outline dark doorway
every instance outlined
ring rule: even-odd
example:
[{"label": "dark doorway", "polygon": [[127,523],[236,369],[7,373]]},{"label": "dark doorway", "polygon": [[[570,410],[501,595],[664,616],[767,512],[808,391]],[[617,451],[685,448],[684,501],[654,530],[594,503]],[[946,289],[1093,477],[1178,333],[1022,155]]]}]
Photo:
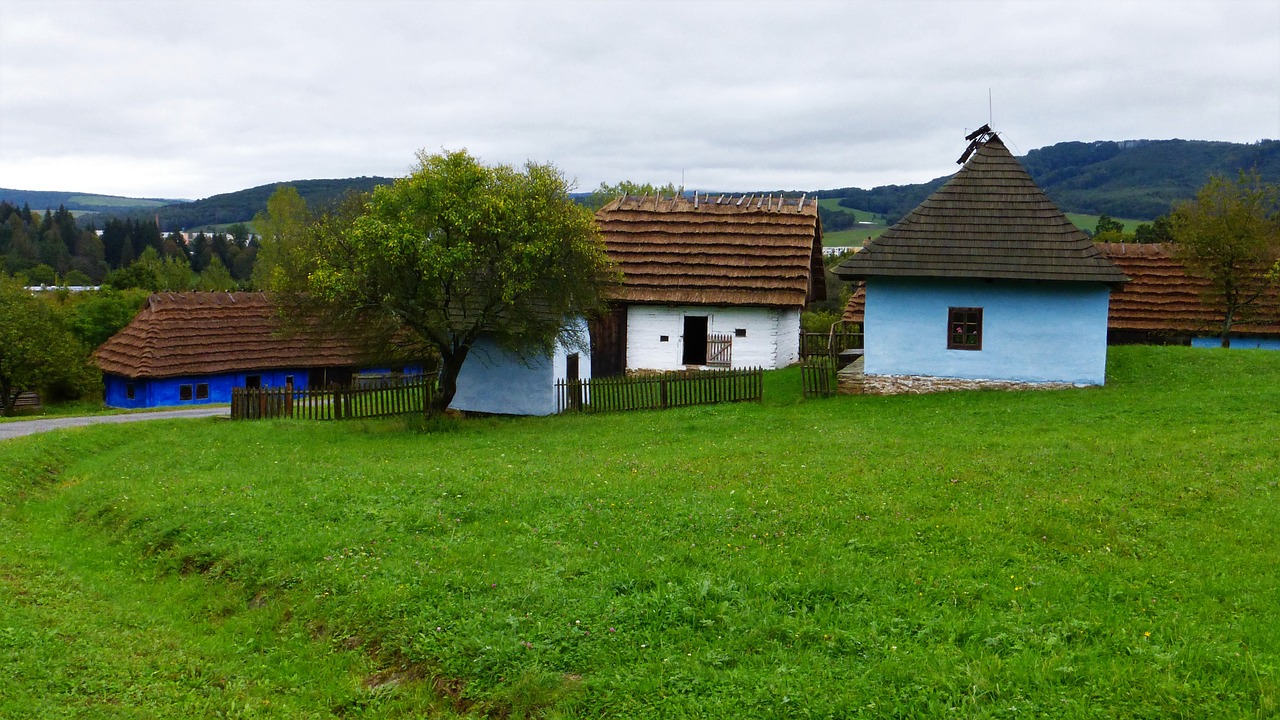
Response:
[{"label": "dark doorway", "polygon": [[705,365],[707,358],[707,338],[708,316],[684,316],[682,363],[686,365]]},{"label": "dark doorway", "polygon": [[611,377],[623,375],[626,369],[627,328],[626,324],[627,310],[626,306],[612,306],[607,314],[589,322],[589,328],[591,348],[591,367],[593,377]]},{"label": "dark doorway", "polygon": [[247,375],[245,379],[245,387],[248,389],[259,389],[261,386],[261,375]]}]

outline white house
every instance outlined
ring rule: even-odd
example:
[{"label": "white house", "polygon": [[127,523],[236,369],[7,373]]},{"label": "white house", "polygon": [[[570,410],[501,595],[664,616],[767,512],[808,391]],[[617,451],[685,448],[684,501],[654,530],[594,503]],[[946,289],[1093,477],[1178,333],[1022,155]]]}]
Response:
[{"label": "white house", "polygon": [[821,229],[816,202],[807,198],[702,196],[691,197],[623,196],[596,212],[608,253],[622,271],[623,283],[611,293],[612,312],[592,327],[593,366],[598,377],[630,370],[674,370],[710,367],[782,367],[798,361],[800,314],[807,302],[825,296]]}]

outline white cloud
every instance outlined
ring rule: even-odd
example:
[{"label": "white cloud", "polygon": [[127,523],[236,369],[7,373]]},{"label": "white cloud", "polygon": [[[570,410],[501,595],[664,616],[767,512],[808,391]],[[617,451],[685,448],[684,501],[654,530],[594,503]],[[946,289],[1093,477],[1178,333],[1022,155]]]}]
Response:
[{"label": "white cloud", "polygon": [[822,188],[917,182],[953,172],[967,130],[987,121],[990,90],[996,126],[1021,153],[1059,141],[1170,137],[1246,141],[1280,136],[1280,7],[1274,0],[1211,2],[1081,0],[1077,2],[657,2],[643,3],[541,2],[79,2],[7,0],[0,6],[0,186],[192,198],[290,179],[405,173],[416,150],[466,147],[488,162],[553,161],[584,188],[619,180],[678,182],[704,189]]}]

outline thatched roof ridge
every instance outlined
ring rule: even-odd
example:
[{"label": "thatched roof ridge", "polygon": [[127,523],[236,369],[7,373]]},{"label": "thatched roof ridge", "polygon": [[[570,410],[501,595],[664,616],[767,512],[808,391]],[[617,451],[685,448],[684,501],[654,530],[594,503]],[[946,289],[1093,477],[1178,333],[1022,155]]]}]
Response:
[{"label": "thatched roof ridge", "polygon": [[692,197],[621,196],[596,212],[609,256],[621,267],[623,283],[612,290],[613,298],[624,302],[802,307],[807,301],[825,295],[820,224],[816,201],[807,197],[787,198],[774,194],[740,196],[696,194]]},{"label": "thatched roof ridge", "polygon": [[[1209,281],[1189,274],[1169,244],[1096,243],[1100,254],[1112,261],[1130,280],[1121,292],[1111,294],[1108,324],[1109,330],[1184,336],[1216,332],[1222,316],[1204,297]],[[1264,296],[1254,316],[1245,322],[1234,325],[1233,334],[1280,337],[1280,289],[1275,289]],[[865,309],[865,285],[859,282],[844,309],[843,320],[862,323]]]},{"label": "thatched roof ridge", "polygon": [[291,328],[286,335],[275,306],[265,294],[253,292],[154,293],[131,323],[94,351],[95,362],[103,372],[133,378],[155,378],[288,368],[346,367],[364,364],[368,359],[358,343],[315,328]]},{"label": "thatched roof ridge", "polygon": [[1046,280],[1122,283],[1127,279],[1046,196],[995,134],[981,144],[957,173],[913,211],[834,270],[842,279],[857,280],[872,277],[927,277]]}]

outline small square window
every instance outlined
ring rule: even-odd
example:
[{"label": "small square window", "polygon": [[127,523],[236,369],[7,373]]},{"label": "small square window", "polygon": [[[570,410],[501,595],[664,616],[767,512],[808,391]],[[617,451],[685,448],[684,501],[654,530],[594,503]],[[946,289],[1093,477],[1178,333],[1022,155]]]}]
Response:
[{"label": "small square window", "polygon": [[669,341],[669,336],[667,335],[661,335],[659,341],[664,343]]},{"label": "small square window", "polygon": [[261,375],[248,375],[245,379],[245,387],[249,389],[259,389],[261,386]]},{"label": "small square window", "polygon": [[190,384],[184,384],[179,386],[179,401],[189,401],[193,399],[193,386]]},{"label": "small square window", "polygon": [[971,307],[950,307],[948,315],[948,349],[969,350],[982,350],[982,331],[983,309]]},{"label": "small square window", "polygon": [[134,400],[136,391],[134,383],[125,383],[125,392],[127,400]]},{"label": "small square window", "polygon": [[195,385],[195,398],[198,400],[207,400],[209,397],[209,387],[207,383],[200,383]]},{"label": "small square window", "polygon": [[747,332],[746,328],[736,328],[734,333],[736,337],[742,338],[747,336]]}]

